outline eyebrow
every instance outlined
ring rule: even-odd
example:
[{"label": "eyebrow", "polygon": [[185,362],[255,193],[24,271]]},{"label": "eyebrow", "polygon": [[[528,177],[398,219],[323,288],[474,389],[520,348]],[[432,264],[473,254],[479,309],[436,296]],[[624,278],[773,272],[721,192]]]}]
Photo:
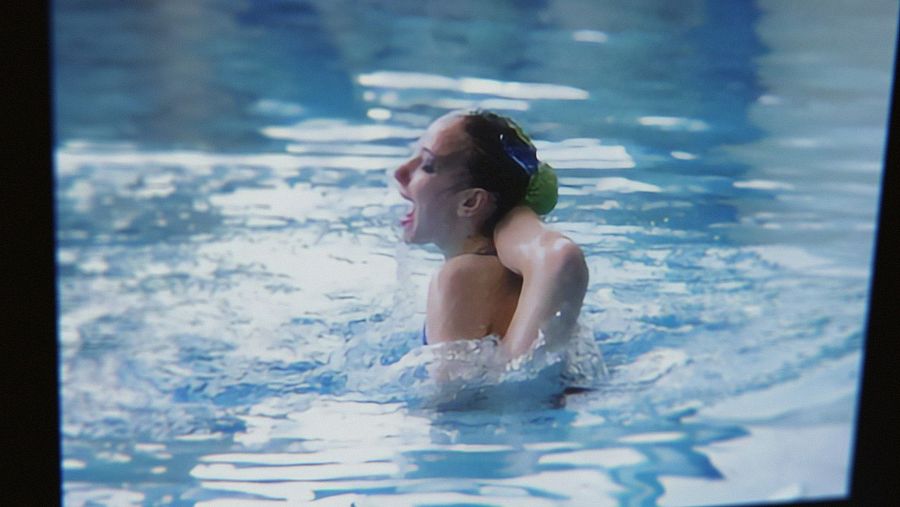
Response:
[{"label": "eyebrow", "polygon": [[465,149],[455,151],[447,154],[441,155],[436,154],[432,149],[419,145],[418,144],[417,148],[426,153],[432,159],[436,162],[440,162],[442,160],[446,160],[456,156],[465,151]]},{"label": "eyebrow", "polygon": [[432,157],[436,158],[438,157],[434,151],[426,147],[421,145],[418,141],[409,143],[408,148],[414,152],[421,151],[426,152],[432,156]]}]

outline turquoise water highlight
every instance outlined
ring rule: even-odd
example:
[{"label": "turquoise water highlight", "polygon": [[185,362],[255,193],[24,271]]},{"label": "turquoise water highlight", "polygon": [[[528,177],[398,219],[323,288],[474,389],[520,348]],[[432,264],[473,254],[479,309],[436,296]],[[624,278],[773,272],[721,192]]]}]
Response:
[{"label": "turquoise water highlight", "polygon": [[[850,2],[807,4],[697,2],[674,5],[567,2],[444,6],[370,2],[362,6],[331,2],[128,4],[101,2],[54,5],[59,322],[64,492],[66,505],[266,505],[305,502],[326,505],[682,505],[840,496],[848,478],[897,6],[877,1],[863,11]],[[441,261],[436,251],[400,245],[394,225],[406,209],[388,176],[429,121],[448,109],[474,106],[491,107],[521,120],[560,175],[561,200],[549,221],[585,248],[591,277],[581,321],[583,337],[602,348],[609,376],[594,374],[598,389],[558,400],[553,363],[528,362],[510,378],[488,380],[477,367],[491,352],[461,353],[477,388],[455,399],[421,371],[435,350],[417,345],[428,278]]]}]

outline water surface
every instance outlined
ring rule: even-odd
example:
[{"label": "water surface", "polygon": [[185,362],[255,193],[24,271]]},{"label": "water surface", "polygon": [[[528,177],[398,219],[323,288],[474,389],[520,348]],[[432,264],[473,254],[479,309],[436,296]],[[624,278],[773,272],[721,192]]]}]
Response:
[{"label": "water surface", "polygon": [[[432,4],[413,2],[266,2],[121,3],[98,1],[54,4],[57,238],[64,496],[66,505],[415,505],[680,505],[841,496],[848,483],[897,7],[894,3],[692,2],[512,2]],[[602,348],[609,375],[596,377],[597,389],[558,400],[553,362],[528,364],[516,375],[453,397],[421,372],[430,351],[417,345],[428,278],[441,261],[437,251],[400,245],[395,223],[407,209],[388,176],[430,120],[450,109],[484,106],[513,116],[529,131],[560,177],[560,203],[548,220],[585,249],[591,277],[581,319],[582,337]]]}]

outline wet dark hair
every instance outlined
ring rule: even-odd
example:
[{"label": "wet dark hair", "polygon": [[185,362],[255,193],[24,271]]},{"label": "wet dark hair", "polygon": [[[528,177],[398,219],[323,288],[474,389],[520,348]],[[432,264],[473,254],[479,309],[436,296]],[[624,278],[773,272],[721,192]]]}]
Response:
[{"label": "wet dark hair", "polygon": [[466,164],[470,178],[470,187],[481,188],[493,194],[496,200],[496,210],[483,224],[481,232],[490,238],[498,222],[514,207],[523,202],[530,179],[530,175],[522,163],[514,158],[516,153],[524,153],[528,157],[534,158],[534,148],[528,140],[523,139],[517,126],[509,119],[488,111],[478,110],[464,115],[463,127],[472,144],[467,157]]}]

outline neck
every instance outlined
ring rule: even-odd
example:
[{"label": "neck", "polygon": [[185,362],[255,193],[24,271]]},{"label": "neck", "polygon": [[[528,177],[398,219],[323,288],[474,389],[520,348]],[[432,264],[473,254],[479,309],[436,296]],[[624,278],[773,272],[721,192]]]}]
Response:
[{"label": "neck", "polygon": [[466,237],[455,245],[442,248],[446,260],[456,256],[466,254],[479,254],[492,253],[495,249],[491,238],[478,234],[473,234]]}]

